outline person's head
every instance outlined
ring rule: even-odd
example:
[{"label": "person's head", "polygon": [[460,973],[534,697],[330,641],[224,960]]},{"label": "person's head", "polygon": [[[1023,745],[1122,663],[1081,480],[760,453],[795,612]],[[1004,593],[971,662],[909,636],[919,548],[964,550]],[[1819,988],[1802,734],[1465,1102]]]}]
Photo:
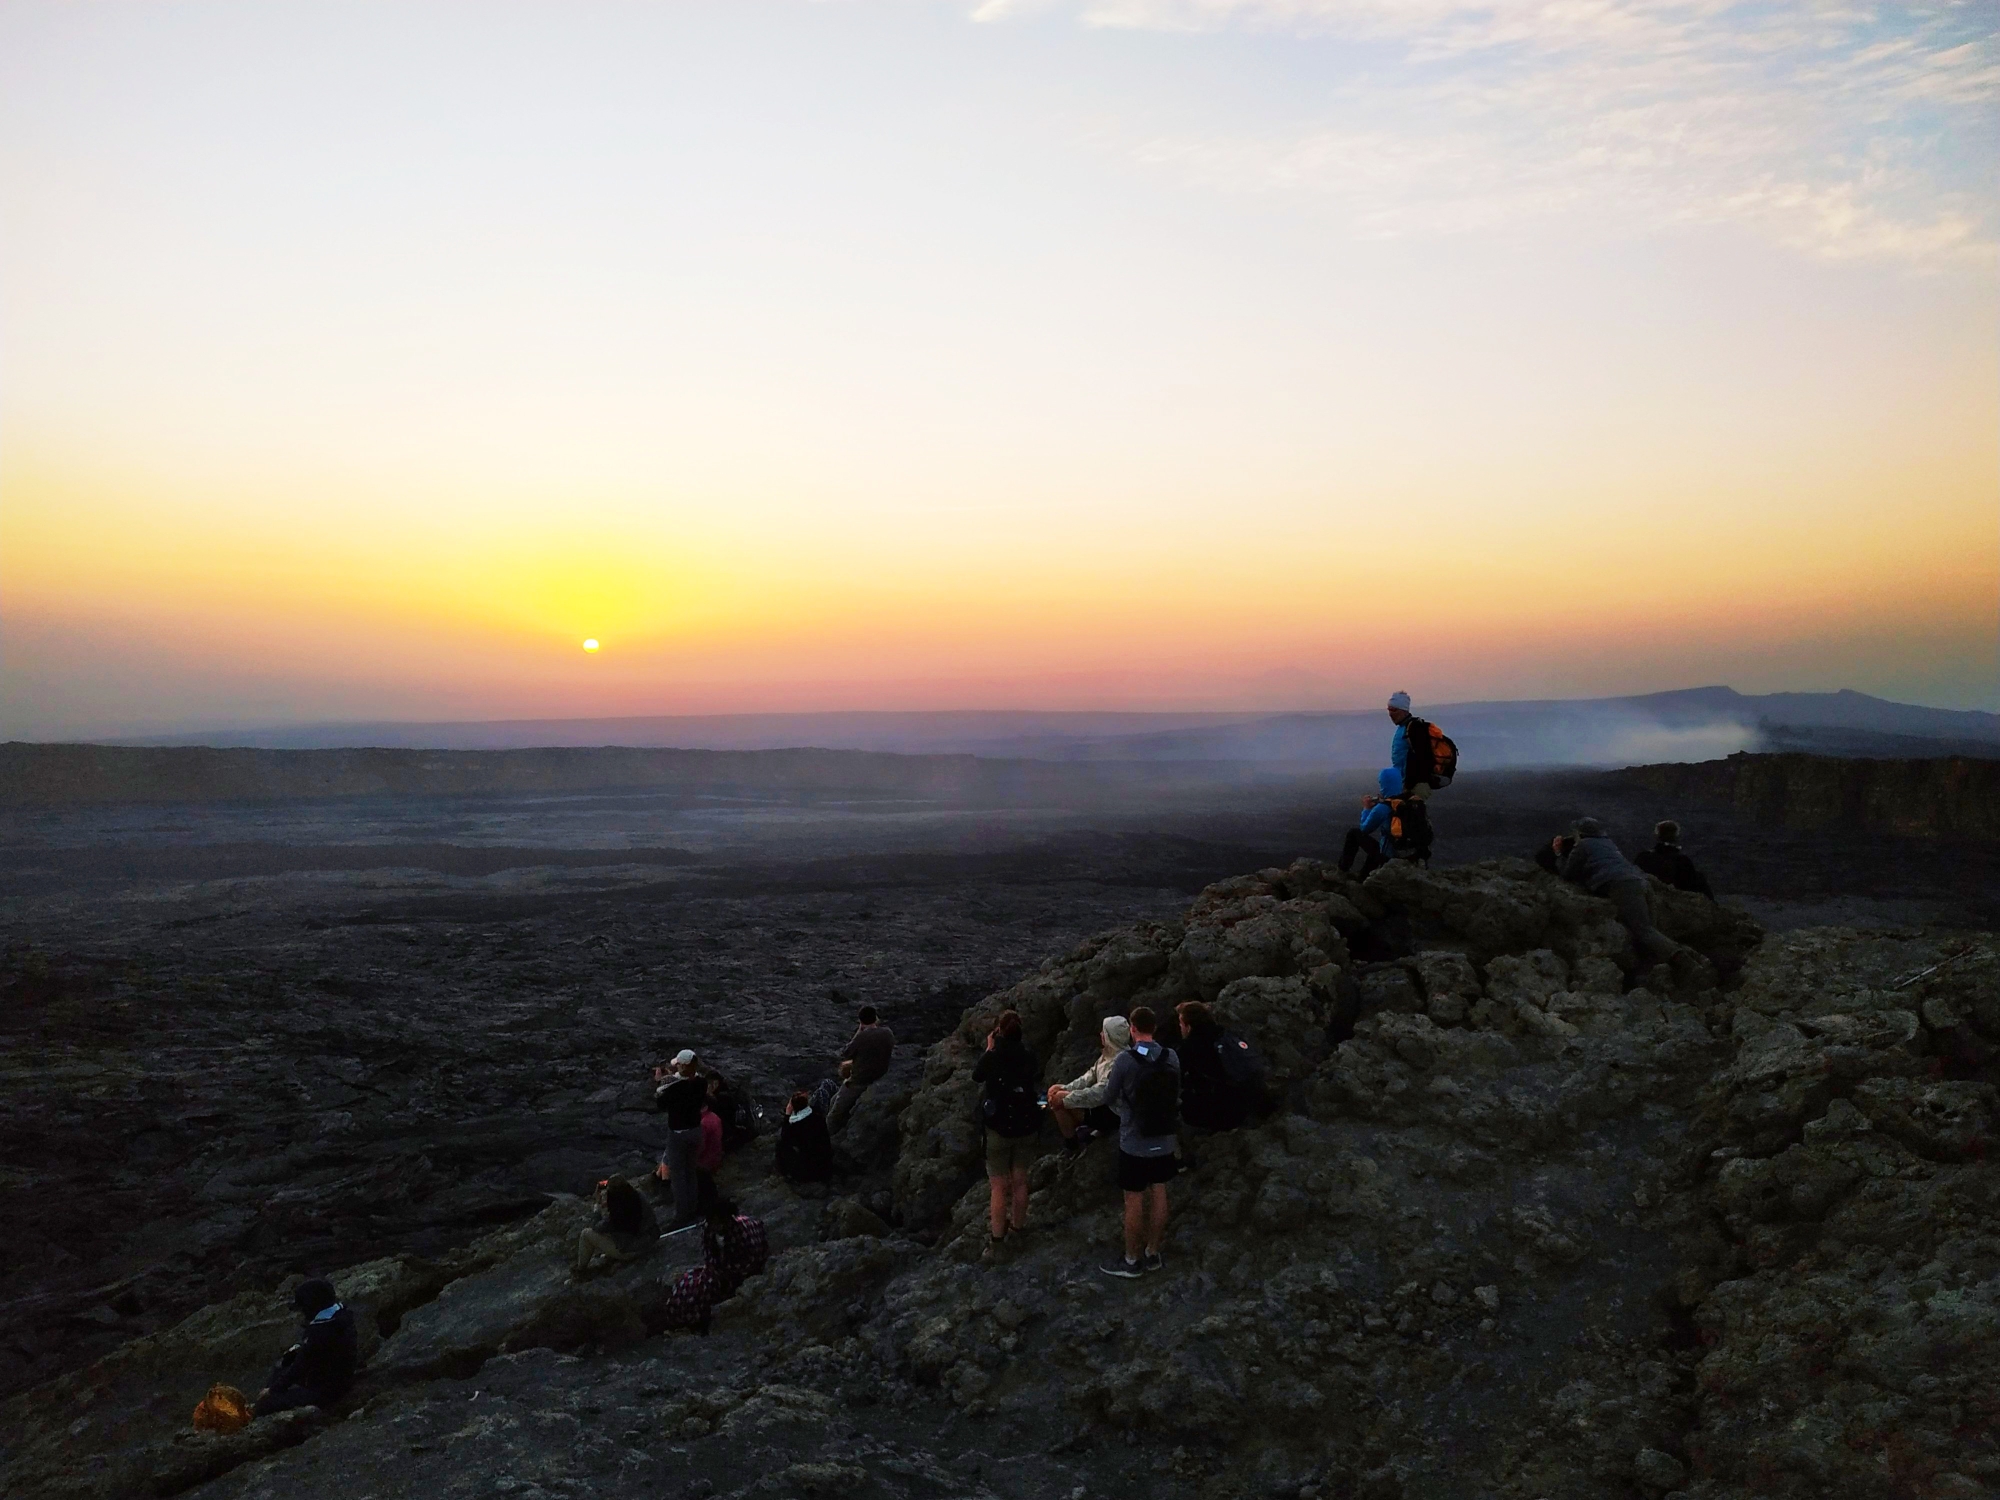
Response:
[{"label": "person's head", "polygon": [[1206,1003],[1198,1001],[1185,1001],[1176,1006],[1176,1014],[1182,1034],[1191,1034],[1197,1029],[1214,1024],[1213,1012]]},{"label": "person's head", "polygon": [[293,1296],[294,1305],[301,1316],[309,1319],[338,1301],[337,1293],[330,1282],[322,1278],[308,1278],[295,1289]]},{"label": "person's head", "polygon": [[1378,774],[1379,795],[1386,798],[1401,796],[1404,789],[1402,775],[1394,767],[1382,769]]},{"label": "person's head", "polygon": [[734,1201],[722,1195],[714,1185],[712,1178],[705,1176],[701,1180],[699,1199],[699,1210],[710,1225],[719,1227],[733,1225],[738,1211]]},{"label": "person's head", "polygon": [[1110,1056],[1126,1049],[1131,1042],[1131,1028],[1125,1017],[1115,1015],[1104,1018],[1101,1028],[1101,1049],[1105,1055]]},{"label": "person's head", "polygon": [[878,1013],[873,1006],[865,1006],[860,1009],[858,1016],[860,1024],[867,1026],[872,1026],[878,1024],[879,1018]]},{"label": "person's head", "polygon": [[1022,1030],[1022,1022],[1017,1010],[1010,1008],[1000,1012],[993,1029],[996,1040],[1003,1041],[1020,1038]]},{"label": "person's head", "polygon": [[718,1076],[708,1078],[706,1086],[706,1096],[709,1102],[713,1103],[719,1099],[723,1088],[723,1080]]},{"label": "person's head", "polygon": [[1580,817],[1575,824],[1575,833],[1578,838],[1598,838],[1604,836],[1604,829],[1599,820],[1591,817]]},{"label": "person's head", "polygon": [[1555,841],[1556,848],[1559,853],[1566,854],[1574,848],[1577,839],[1572,835],[1560,835]]},{"label": "person's head", "polygon": [[810,1109],[810,1096],[806,1091],[800,1090],[795,1092],[787,1102],[786,1111],[788,1118],[797,1121]]},{"label": "person's head", "polygon": [[682,1049],[673,1059],[671,1065],[676,1073],[683,1077],[692,1077],[699,1067],[696,1053],[689,1049]]},{"label": "person's head", "polygon": [[1157,1017],[1149,1007],[1141,1005],[1133,1008],[1128,1018],[1132,1038],[1136,1041],[1153,1039],[1157,1024]]},{"label": "person's head", "polygon": [[1407,721],[1411,716],[1412,699],[1406,691],[1393,692],[1388,700],[1387,711],[1393,722],[1400,725]]},{"label": "person's head", "polygon": [[1656,824],[1655,831],[1656,839],[1661,842],[1670,844],[1677,843],[1680,837],[1680,827],[1678,823],[1672,820],[1663,820]]}]

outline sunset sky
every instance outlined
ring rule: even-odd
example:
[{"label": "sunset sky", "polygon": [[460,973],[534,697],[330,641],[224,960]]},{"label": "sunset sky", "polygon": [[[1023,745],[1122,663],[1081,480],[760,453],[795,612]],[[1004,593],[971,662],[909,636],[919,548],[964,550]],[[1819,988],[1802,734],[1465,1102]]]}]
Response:
[{"label": "sunset sky", "polygon": [[1852,688],[1936,706],[2000,708],[2000,54],[1991,2],[1904,6],[1603,0],[1113,0],[1012,3],[88,3],[0,0],[0,737],[52,738],[358,718],[438,719],[832,708],[1276,708],[1374,706],[1393,685],[1427,698],[1596,695],[1722,682],[1747,690]]}]

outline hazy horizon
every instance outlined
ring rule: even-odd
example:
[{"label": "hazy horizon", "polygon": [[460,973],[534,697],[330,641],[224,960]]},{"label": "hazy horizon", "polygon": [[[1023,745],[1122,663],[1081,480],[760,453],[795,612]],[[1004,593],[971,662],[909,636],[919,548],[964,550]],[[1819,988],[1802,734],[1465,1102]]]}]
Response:
[{"label": "hazy horizon", "polygon": [[1375,702],[1392,686],[1430,700],[1603,696],[1728,680],[1743,691],[1852,689],[1940,707],[2000,709],[1999,48],[1988,7],[1512,0],[1082,0],[616,5],[14,1],[0,20],[0,738],[132,736],[229,725],[991,708],[1261,712]]}]

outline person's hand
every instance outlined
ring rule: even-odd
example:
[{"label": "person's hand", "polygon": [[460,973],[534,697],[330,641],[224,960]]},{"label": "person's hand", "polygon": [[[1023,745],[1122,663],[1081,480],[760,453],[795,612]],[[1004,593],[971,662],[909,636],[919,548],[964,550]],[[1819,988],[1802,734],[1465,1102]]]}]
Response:
[{"label": "person's hand", "polygon": [[1067,1090],[1060,1086],[1051,1086],[1048,1093],[1048,1097],[1052,1105],[1061,1106],[1066,1106],[1068,1097]]},{"label": "person's hand", "polygon": [[1562,853],[1563,837],[1559,835],[1552,838],[1550,842],[1550,848],[1558,854]]},{"label": "person's hand", "polygon": [[989,1032],[985,1040],[984,1048],[988,1051],[993,1049],[996,1032]]},{"label": "person's hand", "polygon": [[657,1179],[663,1182],[670,1180],[670,1170],[666,1163],[660,1163],[655,1167],[654,1174]]}]

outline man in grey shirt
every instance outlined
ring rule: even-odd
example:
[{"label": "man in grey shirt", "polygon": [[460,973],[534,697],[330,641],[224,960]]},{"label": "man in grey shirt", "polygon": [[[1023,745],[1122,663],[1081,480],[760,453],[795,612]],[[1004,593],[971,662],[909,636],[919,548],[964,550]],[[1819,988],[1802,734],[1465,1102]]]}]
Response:
[{"label": "man in grey shirt", "polygon": [[1612,902],[1621,923],[1625,926],[1644,963],[1674,960],[1683,950],[1654,925],[1646,877],[1618,848],[1595,818],[1584,818],[1577,820],[1574,846],[1560,856],[1559,874]]},{"label": "man in grey shirt", "polygon": [[862,1008],[859,1013],[859,1028],[845,1050],[840,1054],[839,1061],[852,1064],[843,1074],[843,1082],[827,1114],[828,1131],[839,1131],[868,1087],[887,1073],[891,1062],[894,1044],[894,1031],[881,1023],[873,1006]]},{"label": "man in grey shirt", "polygon": [[1161,1252],[1168,1215],[1167,1184],[1177,1172],[1180,1066],[1177,1055],[1155,1039],[1156,1017],[1149,1007],[1138,1006],[1128,1016],[1132,1047],[1116,1058],[1107,1083],[1104,1102],[1120,1118],[1118,1183],[1124,1198],[1124,1257],[1100,1268],[1108,1275],[1127,1280],[1164,1268]]}]

